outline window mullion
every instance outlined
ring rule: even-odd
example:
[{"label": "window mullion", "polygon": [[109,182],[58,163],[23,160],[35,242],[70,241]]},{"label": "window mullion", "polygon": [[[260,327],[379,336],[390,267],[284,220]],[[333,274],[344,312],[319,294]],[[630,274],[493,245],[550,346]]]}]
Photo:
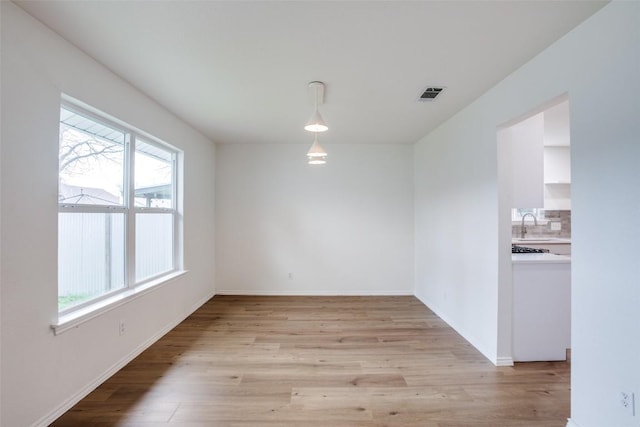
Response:
[{"label": "window mullion", "polygon": [[135,184],[134,180],[135,162],[135,149],[136,139],[134,134],[129,133],[128,137],[126,153],[125,183],[126,189],[126,249],[126,273],[127,287],[131,288],[135,286],[136,281],[135,268],[135,212]]},{"label": "window mullion", "polygon": [[173,247],[173,268],[175,269],[182,268],[181,261],[182,258],[181,253],[181,248],[179,245],[179,219],[177,214],[178,208],[178,199],[181,195],[178,192],[178,188],[177,181],[178,177],[177,158],[177,154],[173,152],[172,159],[172,182],[173,194],[172,203],[173,227],[172,243]]}]

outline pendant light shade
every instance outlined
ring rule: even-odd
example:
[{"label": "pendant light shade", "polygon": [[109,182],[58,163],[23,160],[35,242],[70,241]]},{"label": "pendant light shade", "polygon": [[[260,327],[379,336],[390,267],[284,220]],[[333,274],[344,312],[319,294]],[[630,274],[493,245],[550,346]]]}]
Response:
[{"label": "pendant light shade", "polygon": [[328,130],[328,127],[321,116],[318,110],[318,105],[323,104],[324,100],[324,95],[325,87],[324,83],[318,81],[314,81],[309,83],[309,90],[313,93],[314,99],[314,112],[310,119],[305,126],[304,129],[311,132],[323,132]]},{"label": "pendant light shade", "polygon": [[304,129],[311,132],[323,132],[328,130],[328,127],[321,116],[319,112],[316,108],[312,116],[305,126]]},{"label": "pendant light shade", "polygon": [[309,164],[325,164],[326,160],[327,154],[323,147],[319,144],[318,133],[315,133],[314,141],[307,154]]},{"label": "pendant light shade", "polygon": [[314,141],[307,154],[308,157],[326,157],[327,155],[326,151],[324,149],[319,143],[319,139],[317,133],[315,135]]}]

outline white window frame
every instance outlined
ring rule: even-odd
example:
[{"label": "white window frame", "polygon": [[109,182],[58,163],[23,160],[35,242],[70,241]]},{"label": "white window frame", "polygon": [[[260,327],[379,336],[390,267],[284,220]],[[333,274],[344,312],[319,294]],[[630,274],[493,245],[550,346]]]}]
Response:
[{"label": "white window frame", "polygon": [[[124,274],[124,286],[86,301],[58,311],[58,321],[51,326],[57,335],[83,322],[145,293],[152,288],[168,282],[185,273],[182,269],[182,232],[181,221],[182,215],[179,209],[180,185],[179,181],[182,152],[176,148],[136,128],[98,111],[87,105],[64,96],[59,106],[125,134],[124,151],[124,172],[123,176],[124,194],[123,206],[58,203],[58,213],[121,213],[125,215]],[[136,282],[136,268],[135,249],[136,230],[135,223],[137,213],[172,214],[173,236],[172,258],[172,269]],[[172,199],[170,208],[148,207],[135,207],[135,185],[134,181],[136,144],[138,138],[145,143],[170,153],[172,166]]]},{"label": "white window frame", "polygon": [[[126,274],[128,283],[133,283],[137,286],[157,279],[173,272],[177,270],[180,263],[180,258],[178,255],[179,246],[177,237],[179,224],[179,218],[177,206],[177,202],[178,184],[177,180],[178,170],[178,151],[168,148],[166,144],[159,143],[153,138],[141,135],[139,132],[132,135],[129,150],[129,157],[131,165],[128,169],[129,174],[128,193],[127,200],[130,207],[127,218],[127,249],[132,243],[131,250],[127,253],[125,265],[131,265],[131,268],[126,267]],[[172,260],[173,268],[169,271],[159,273],[155,275],[136,282],[135,237],[135,227],[136,213],[155,214],[172,214],[173,237]],[[141,141],[147,144],[171,153],[172,173],[172,208],[144,207],[135,207],[135,186],[132,178],[135,171],[135,163],[136,143],[137,137],[140,137]],[[133,229],[129,229],[130,224],[133,224]]]}]

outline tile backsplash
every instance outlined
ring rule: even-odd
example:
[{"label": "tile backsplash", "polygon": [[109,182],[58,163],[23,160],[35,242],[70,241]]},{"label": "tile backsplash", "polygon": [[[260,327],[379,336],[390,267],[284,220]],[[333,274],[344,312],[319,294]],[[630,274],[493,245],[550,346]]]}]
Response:
[{"label": "tile backsplash", "polygon": [[[547,223],[543,225],[542,224],[535,226],[527,222],[526,228],[527,232],[526,237],[530,238],[538,236],[541,237],[548,237],[571,238],[571,210],[545,210],[545,219]],[[519,238],[521,231],[521,226],[519,222],[516,224],[512,225],[512,237]],[[560,222],[561,229],[558,231],[552,229],[552,224]]]}]

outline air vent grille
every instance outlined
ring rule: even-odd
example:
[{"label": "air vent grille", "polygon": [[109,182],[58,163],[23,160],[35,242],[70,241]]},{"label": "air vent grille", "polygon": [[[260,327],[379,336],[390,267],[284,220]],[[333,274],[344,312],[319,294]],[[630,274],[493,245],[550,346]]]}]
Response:
[{"label": "air vent grille", "polygon": [[429,86],[422,92],[418,99],[418,101],[424,102],[431,101],[435,100],[442,92],[445,88],[446,87],[430,86]]}]

